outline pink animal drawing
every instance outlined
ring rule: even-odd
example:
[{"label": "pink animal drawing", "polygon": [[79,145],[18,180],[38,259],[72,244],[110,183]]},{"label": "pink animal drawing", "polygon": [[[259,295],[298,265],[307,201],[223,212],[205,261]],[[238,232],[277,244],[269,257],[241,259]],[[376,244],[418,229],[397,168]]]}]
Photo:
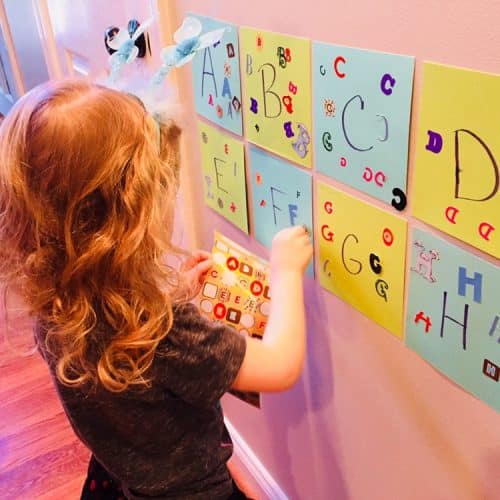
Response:
[{"label": "pink animal drawing", "polygon": [[417,255],[416,263],[414,267],[411,267],[411,270],[416,272],[432,283],[436,282],[436,278],[433,273],[432,268],[434,260],[439,260],[439,252],[433,249],[427,252],[422,242],[423,241],[418,240],[413,243],[420,250]]}]

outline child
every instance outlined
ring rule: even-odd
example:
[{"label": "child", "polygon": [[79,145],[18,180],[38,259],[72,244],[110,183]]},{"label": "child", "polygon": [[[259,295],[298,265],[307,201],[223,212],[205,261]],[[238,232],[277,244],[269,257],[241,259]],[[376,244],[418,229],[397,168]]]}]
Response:
[{"label": "child", "polygon": [[0,280],[21,293],[37,323],[35,334],[38,347],[49,367],[64,409],[77,435],[93,454],[82,498],[126,498],[212,499],[238,498],[226,465],[233,448],[224,425],[219,399],[230,388],[242,391],[282,391],[292,386],[300,374],[305,350],[305,328],[302,277],[313,253],[310,238],[303,226],[282,230],[274,239],[271,254],[272,309],[263,341],[245,337],[226,326],[206,321],[188,300],[196,294],[211,264],[208,253],[199,252],[187,261],[180,273],[164,261],[165,255],[183,255],[170,244],[179,165],[179,129],[171,122],[158,124],[133,96],[81,81],[42,84],[19,100],[0,127]]}]

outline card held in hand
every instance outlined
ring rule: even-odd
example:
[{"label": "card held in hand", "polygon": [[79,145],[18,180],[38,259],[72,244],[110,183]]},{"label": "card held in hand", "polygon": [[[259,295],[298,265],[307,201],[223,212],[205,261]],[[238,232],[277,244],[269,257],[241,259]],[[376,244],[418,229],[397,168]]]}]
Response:
[{"label": "card held in hand", "polygon": [[[215,231],[212,254],[213,266],[207,274],[200,293],[195,300],[202,314],[215,321],[223,322],[235,328],[240,334],[262,339],[270,312],[269,264],[223,235]],[[232,391],[234,395],[255,406],[260,408],[260,395],[256,393],[244,393]]]}]

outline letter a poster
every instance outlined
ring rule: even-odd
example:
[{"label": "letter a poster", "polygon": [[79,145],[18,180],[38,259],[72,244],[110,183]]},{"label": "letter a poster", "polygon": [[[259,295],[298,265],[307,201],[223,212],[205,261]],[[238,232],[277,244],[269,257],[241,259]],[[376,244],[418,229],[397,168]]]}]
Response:
[{"label": "letter a poster", "polygon": [[406,344],[439,370],[465,389],[500,412],[500,312],[498,296],[498,285],[500,281],[500,268],[460,248],[421,230],[415,229],[412,236],[413,253],[410,265],[410,278],[407,317]]},{"label": "letter a poster", "polygon": [[310,49],[310,40],[247,28],[240,28],[240,35],[242,62],[242,80],[244,92],[244,109],[245,133],[249,141],[302,166],[310,168],[312,164],[311,158],[312,148]]},{"label": "letter a poster", "polygon": [[238,34],[237,26],[221,22],[207,17],[195,16],[202,24],[202,33],[224,28],[224,34],[220,42],[197,53],[192,63],[192,69],[195,104],[197,113],[226,129],[241,136],[242,132],[241,95]]},{"label": "letter a poster", "polygon": [[423,70],[423,87],[419,120],[413,191],[415,216],[445,232],[495,257],[500,257],[500,135],[499,131],[500,115],[500,76],[452,67],[426,63]]}]

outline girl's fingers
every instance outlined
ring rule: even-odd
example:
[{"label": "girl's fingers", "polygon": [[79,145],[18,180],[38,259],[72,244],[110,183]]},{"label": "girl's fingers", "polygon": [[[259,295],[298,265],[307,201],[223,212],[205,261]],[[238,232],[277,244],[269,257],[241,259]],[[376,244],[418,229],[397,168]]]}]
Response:
[{"label": "girl's fingers", "polygon": [[207,259],[198,263],[196,267],[198,273],[202,274],[206,274],[211,268],[213,264],[212,260],[211,259]]},{"label": "girl's fingers", "polygon": [[192,257],[196,263],[211,259],[211,253],[203,250],[197,250],[192,253]]}]

